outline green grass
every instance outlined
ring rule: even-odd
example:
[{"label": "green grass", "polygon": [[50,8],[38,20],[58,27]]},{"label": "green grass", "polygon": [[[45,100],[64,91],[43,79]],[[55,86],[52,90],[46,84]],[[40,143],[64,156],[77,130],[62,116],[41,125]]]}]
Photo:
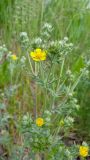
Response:
[{"label": "green grass", "polygon": [[0,4],[1,8],[0,24],[2,25],[3,22],[4,26],[4,38],[7,42],[11,41],[11,39],[16,38],[17,34],[22,31],[27,31],[32,40],[33,36],[34,37],[39,35],[42,23],[47,22],[51,23],[55,28],[52,35],[55,39],[62,38],[65,36],[67,36],[75,43],[80,47],[81,53],[83,52],[83,49],[88,49],[90,40],[89,38],[90,18],[90,9],[87,9],[88,4],[90,0],[84,0],[86,1],[80,0],[58,0],[51,0],[48,4],[44,3],[44,0],[38,0],[30,1],[26,0],[19,1],[21,0],[15,0],[12,9],[12,4],[11,2],[7,0]]},{"label": "green grass", "polygon": [[[90,8],[88,8],[90,1],[90,0],[51,0],[50,2],[46,3],[42,0],[5,0],[1,0],[0,3],[0,43],[6,43],[8,47],[12,50],[16,52],[18,52],[18,48],[19,44],[18,43],[19,33],[22,32],[27,32],[30,38],[30,42],[34,38],[40,35],[41,29],[42,24],[45,22],[51,23],[54,28],[53,32],[52,33],[52,38],[58,40],[56,39],[61,39],[66,36],[69,37],[70,41],[74,43],[77,47],[72,56],[72,63],[76,61],[76,66],[77,64],[78,58],[83,55],[87,55],[87,57],[90,57]],[[81,109],[79,113],[80,117],[80,121],[79,119],[80,125],[76,128],[78,128],[80,134],[84,135],[84,129],[86,131],[85,135],[89,135],[90,133],[90,124],[86,122],[90,122],[90,117],[88,113],[90,112],[90,85],[85,83],[88,83],[88,79],[84,81],[85,87],[81,81],[79,88],[78,89],[78,96],[79,102],[81,106]],[[27,100],[29,104],[29,96],[28,97],[26,94]],[[21,80],[22,82],[27,80],[23,76],[24,80]],[[21,90],[21,94],[24,96],[22,89]],[[84,127],[85,124],[88,124],[88,127]],[[3,71],[1,71],[0,70],[2,78]],[[27,87],[24,89],[28,91]],[[84,98],[85,96],[85,100],[84,102]],[[22,101],[24,101],[23,99],[22,97]],[[88,92],[88,94],[85,93]],[[4,86],[3,82],[2,83]]]}]

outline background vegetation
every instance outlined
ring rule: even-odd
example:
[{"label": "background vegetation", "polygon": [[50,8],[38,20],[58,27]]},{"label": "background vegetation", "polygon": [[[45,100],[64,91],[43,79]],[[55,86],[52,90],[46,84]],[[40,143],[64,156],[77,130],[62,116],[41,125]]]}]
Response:
[{"label": "background vegetation", "polygon": [[[0,3],[0,45],[6,44],[7,48],[4,48],[4,53],[8,53],[9,50],[19,55],[26,54],[24,49],[20,50],[20,46],[19,37],[20,32],[27,32],[29,38],[31,43],[35,37],[39,37],[41,33],[41,29],[44,22],[50,23],[54,28],[51,34],[52,39],[57,40],[62,39],[67,36],[69,39],[76,47],[73,53],[69,58],[72,67],[72,58],[75,63],[71,69],[78,72],[84,64],[83,60],[85,56],[88,57],[84,60],[88,60],[90,57],[90,0],[32,0],[1,0]],[[30,101],[30,97],[32,93],[29,92],[29,88],[25,85],[29,80],[23,71],[17,73],[17,71],[20,66],[15,71],[16,76],[13,77],[14,80],[14,77],[17,83],[20,80],[23,85],[23,90],[21,87],[18,93],[16,93],[16,88],[9,87],[9,83],[10,81],[12,86],[12,84],[10,76],[8,76],[9,72],[7,69],[8,62],[4,62],[0,61],[0,72],[0,90],[1,94],[0,99],[1,102],[9,103],[9,107],[5,109],[5,113],[10,112],[14,117],[14,113],[17,113],[18,117],[21,113],[20,112],[21,108],[19,108],[22,104],[22,112],[32,111],[32,106],[30,109],[29,105],[33,106],[32,105],[32,101]],[[78,85],[76,98],[77,97],[80,107],[79,111],[77,112],[75,126],[75,131],[82,142],[82,139],[86,140],[90,143],[90,105],[90,73],[82,79]],[[18,136],[15,129],[15,122],[11,120],[9,122],[10,127],[5,125],[10,131],[12,136],[16,136],[16,140]],[[2,141],[6,144],[6,148],[9,150],[8,145],[11,145],[12,139],[10,143]],[[20,103],[19,105],[18,101],[19,99],[22,99]],[[18,110],[15,104],[18,103]],[[6,59],[4,54],[3,61]],[[0,108],[2,109],[2,104],[0,104]],[[14,98],[16,98],[16,102],[15,102]],[[0,111],[1,114],[4,111]],[[8,96],[8,101],[6,100]],[[6,117],[7,119],[11,117]],[[23,100],[26,99],[26,101]]]}]

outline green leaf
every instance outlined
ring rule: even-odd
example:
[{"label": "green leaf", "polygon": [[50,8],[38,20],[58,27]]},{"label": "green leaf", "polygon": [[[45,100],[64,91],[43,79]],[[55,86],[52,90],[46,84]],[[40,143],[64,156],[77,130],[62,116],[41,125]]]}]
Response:
[{"label": "green leaf", "polygon": [[81,69],[84,68],[85,65],[84,62],[83,58],[80,56],[73,67],[73,71],[76,72],[80,72]]}]

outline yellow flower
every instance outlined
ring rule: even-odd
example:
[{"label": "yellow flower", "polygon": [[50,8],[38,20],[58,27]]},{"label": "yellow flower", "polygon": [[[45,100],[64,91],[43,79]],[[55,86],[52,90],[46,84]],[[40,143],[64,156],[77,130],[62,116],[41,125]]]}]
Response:
[{"label": "yellow flower", "polygon": [[65,120],[61,119],[59,124],[60,124],[61,127],[64,126],[64,121]]},{"label": "yellow flower", "polygon": [[36,121],[37,126],[41,126],[40,127],[44,124],[44,122],[43,118],[37,118]]},{"label": "yellow flower", "polygon": [[79,151],[80,156],[85,157],[88,155],[89,148],[87,147],[89,146],[80,146]]},{"label": "yellow flower", "polygon": [[42,61],[46,60],[46,52],[38,48],[37,49],[30,53],[30,55],[34,61]]},{"label": "yellow flower", "polygon": [[16,61],[18,58],[14,53],[13,55],[11,55],[12,60]]}]

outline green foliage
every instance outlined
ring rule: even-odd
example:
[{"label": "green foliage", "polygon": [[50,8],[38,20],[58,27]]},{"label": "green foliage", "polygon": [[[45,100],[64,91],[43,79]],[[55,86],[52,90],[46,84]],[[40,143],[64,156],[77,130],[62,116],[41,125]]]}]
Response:
[{"label": "green foliage", "polygon": [[[89,124],[90,118],[89,113],[90,109],[90,64],[89,60],[90,44],[89,32],[90,24],[90,4],[89,0],[42,0],[1,0],[0,3],[0,75],[0,146],[3,150],[10,160],[33,159],[40,159],[40,157],[50,160],[73,160],[78,156],[79,146],[75,144],[69,147],[64,141],[74,131],[80,140],[77,141],[87,140],[89,144],[90,132],[90,128]],[[40,48],[46,52],[48,58],[43,62],[34,62],[30,56],[30,52],[38,48]],[[36,125],[36,117],[43,117],[45,124],[41,127]],[[0,159],[5,159],[4,153],[2,154]],[[12,55],[16,56],[16,60],[12,58]],[[3,44],[4,41],[10,50]]]},{"label": "green foliage", "polygon": [[90,118],[90,114],[89,116],[90,110],[90,106],[89,108],[90,104],[90,76],[88,72],[87,71],[87,75],[81,79],[81,80],[78,86],[77,91],[77,95],[79,102],[80,106],[81,106],[80,110],[78,112],[78,121],[81,122],[77,125],[78,127],[78,131],[81,133],[79,134],[83,134],[85,135],[85,139],[88,139],[89,141],[90,129],[89,122]]}]

